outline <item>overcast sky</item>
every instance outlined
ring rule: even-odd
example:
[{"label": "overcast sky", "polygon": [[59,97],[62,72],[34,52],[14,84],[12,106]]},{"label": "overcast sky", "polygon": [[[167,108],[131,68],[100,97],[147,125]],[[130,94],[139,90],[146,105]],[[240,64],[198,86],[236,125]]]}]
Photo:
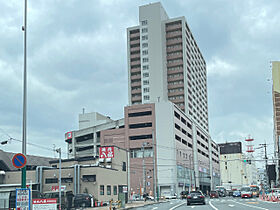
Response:
[{"label": "overcast sky", "polygon": [[[49,150],[28,145],[27,152],[31,154],[52,156],[51,147],[62,147],[66,153],[66,144],[64,140],[65,132],[78,129],[78,115],[84,107],[87,112],[97,111],[114,119],[123,118],[123,107],[128,104],[126,48],[126,28],[138,24],[138,6],[155,1],[135,0],[99,0],[28,0],[28,113],[27,128],[28,142],[51,148]],[[206,61],[208,73],[208,95],[210,134],[217,143],[228,141],[243,141],[249,135],[255,139],[256,145],[266,140],[269,144],[269,152],[273,152],[273,122],[270,60],[280,60],[279,50],[280,46],[280,0],[257,0],[251,1],[237,0],[233,1],[225,0],[163,0],[162,4],[170,17],[185,16],[188,23]],[[23,33],[20,28],[23,24],[23,1],[13,0],[0,0],[0,141],[8,139],[8,135],[16,139],[21,139],[22,126]],[[21,152],[21,143],[13,141],[6,145],[0,145],[0,149],[16,152]]]}]

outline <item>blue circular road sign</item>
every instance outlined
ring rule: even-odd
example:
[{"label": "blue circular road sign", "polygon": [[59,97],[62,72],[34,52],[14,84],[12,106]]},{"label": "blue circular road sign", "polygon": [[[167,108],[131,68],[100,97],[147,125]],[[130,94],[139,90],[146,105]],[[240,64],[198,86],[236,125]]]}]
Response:
[{"label": "blue circular road sign", "polygon": [[14,167],[19,168],[23,168],[26,164],[27,161],[25,155],[20,153],[16,154],[13,156],[12,162],[14,166]]}]

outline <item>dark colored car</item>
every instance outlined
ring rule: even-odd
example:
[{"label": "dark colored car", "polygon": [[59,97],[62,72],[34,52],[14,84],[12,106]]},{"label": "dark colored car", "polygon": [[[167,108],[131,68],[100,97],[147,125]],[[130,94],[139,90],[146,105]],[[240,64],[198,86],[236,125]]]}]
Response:
[{"label": "dark colored car", "polygon": [[74,206],[75,208],[82,207],[93,207],[94,203],[94,199],[92,195],[85,193],[81,194],[76,194],[74,198]]},{"label": "dark colored car", "polygon": [[[72,204],[73,196],[74,196],[72,192],[73,191],[61,191],[61,208],[64,209],[68,208],[68,209],[72,208]],[[45,192],[44,194],[44,198],[56,198],[58,202],[57,207],[58,210],[59,208],[59,192],[55,191],[51,191],[49,192]]]},{"label": "dark colored car", "polygon": [[210,191],[210,198],[219,198],[219,194],[218,191]]},{"label": "dark colored car", "polygon": [[[16,190],[12,190],[10,193],[9,198],[9,208],[13,209],[16,208]],[[32,193],[32,199],[37,199],[42,198],[42,194],[38,191],[36,190],[32,190],[31,195]]]},{"label": "dark colored car", "polygon": [[187,191],[183,191],[180,193],[181,199],[187,199],[187,195],[190,193]]},{"label": "dark colored car", "polygon": [[192,191],[187,197],[187,205],[190,205],[194,203],[200,203],[204,205],[206,204],[205,201],[205,197],[202,193],[201,191]]},{"label": "dark colored car", "polygon": [[219,197],[226,197],[226,195],[224,191],[220,190],[218,190]]}]

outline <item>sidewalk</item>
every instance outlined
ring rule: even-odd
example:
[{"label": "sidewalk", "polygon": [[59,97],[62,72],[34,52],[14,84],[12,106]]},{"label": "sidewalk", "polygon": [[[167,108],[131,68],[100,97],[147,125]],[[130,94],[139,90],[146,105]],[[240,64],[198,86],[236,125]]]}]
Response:
[{"label": "sidewalk", "polygon": [[[123,209],[130,209],[138,207],[141,207],[154,204],[158,202],[150,201],[135,201],[131,203],[127,203],[125,206],[125,208],[120,208]],[[98,207],[90,208],[86,208],[86,210],[94,210],[92,209],[101,210],[108,210],[109,208],[109,206],[105,206],[103,207]],[[167,202],[165,201],[159,201],[158,203]]]}]

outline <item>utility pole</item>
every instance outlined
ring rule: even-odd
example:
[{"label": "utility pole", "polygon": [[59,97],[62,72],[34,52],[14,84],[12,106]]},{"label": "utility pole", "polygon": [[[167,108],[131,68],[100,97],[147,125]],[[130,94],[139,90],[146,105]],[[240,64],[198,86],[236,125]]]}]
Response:
[{"label": "utility pole", "polygon": [[61,210],[61,148],[55,150],[57,151],[55,152],[59,153],[59,210]]},{"label": "utility pole", "polygon": [[190,187],[189,192],[193,191],[192,190],[192,169],[191,158],[191,154],[189,155],[190,167]]},{"label": "utility pole", "polygon": [[146,144],[147,143],[143,143],[142,146],[143,157],[142,161],[143,167],[143,196],[146,191],[146,181],[145,166],[145,162],[144,151],[144,147]]},{"label": "utility pole", "polygon": [[[27,0],[25,0],[24,19],[24,26],[22,26],[22,30],[24,31],[24,61],[23,86],[23,117],[22,144],[22,154],[26,155],[26,126],[27,100],[27,72],[26,68],[27,64],[26,57],[27,52],[26,47],[27,43]],[[26,188],[26,166],[22,168],[21,185],[22,188]]]},{"label": "utility pole", "polygon": [[155,202],[157,199],[157,189],[156,174],[156,150],[154,138],[154,130],[152,130],[152,137],[153,153],[153,180],[154,200]]},{"label": "utility pole", "polygon": [[267,143],[266,142],[263,144],[259,144],[259,145],[264,147],[265,155],[265,164],[266,178],[269,184],[268,172],[267,169],[268,164],[267,149]]}]

